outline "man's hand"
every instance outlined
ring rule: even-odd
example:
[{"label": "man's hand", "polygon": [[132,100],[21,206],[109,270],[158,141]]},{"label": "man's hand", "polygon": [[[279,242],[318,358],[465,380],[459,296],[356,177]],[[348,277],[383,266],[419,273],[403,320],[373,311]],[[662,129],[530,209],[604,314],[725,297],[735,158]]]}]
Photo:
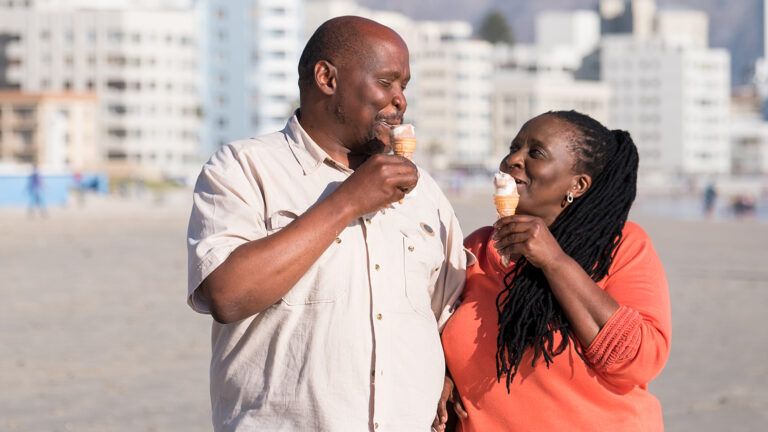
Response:
[{"label": "man's hand", "polygon": [[341,184],[334,194],[340,194],[346,198],[342,202],[349,202],[358,216],[374,212],[394,202],[401,200],[407,193],[415,188],[418,181],[418,171],[415,165],[407,158],[390,155],[378,154],[372,156],[356,169],[354,173],[345,181]]},{"label": "man's hand", "polygon": [[465,411],[457,391],[451,378],[446,375],[444,381],[444,386],[438,403],[436,416],[432,425],[433,430],[437,432],[442,432],[446,430],[449,418],[447,406],[447,402],[451,402],[456,415],[461,419],[465,419],[469,416]]}]

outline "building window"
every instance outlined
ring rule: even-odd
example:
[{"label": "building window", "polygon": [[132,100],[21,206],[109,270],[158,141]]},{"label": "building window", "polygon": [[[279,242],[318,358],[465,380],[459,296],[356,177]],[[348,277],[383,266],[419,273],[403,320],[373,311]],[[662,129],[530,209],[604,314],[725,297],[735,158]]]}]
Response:
[{"label": "building window", "polygon": [[126,113],[127,109],[125,105],[119,104],[113,104],[108,106],[109,113],[121,115]]},{"label": "building window", "polygon": [[116,66],[118,67],[125,66],[127,62],[127,60],[125,56],[117,54],[110,54],[107,58],[107,63],[112,66]]},{"label": "building window", "polygon": [[110,137],[122,139],[126,137],[127,135],[127,130],[123,128],[111,128],[107,130]]},{"label": "building window", "polygon": [[108,32],[108,39],[110,42],[119,43],[123,41],[124,35],[121,31],[113,30]]},{"label": "building window", "polygon": [[125,90],[127,86],[125,80],[108,80],[107,83],[107,88],[115,90]]}]

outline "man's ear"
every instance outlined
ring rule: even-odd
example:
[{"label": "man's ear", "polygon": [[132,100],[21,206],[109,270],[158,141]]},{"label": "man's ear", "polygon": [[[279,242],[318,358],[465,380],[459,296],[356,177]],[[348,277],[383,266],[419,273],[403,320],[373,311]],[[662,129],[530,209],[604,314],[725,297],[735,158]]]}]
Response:
[{"label": "man's ear", "polygon": [[591,186],[592,180],[591,176],[587,174],[581,174],[574,177],[574,180],[572,185],[570,191],[575,198],[581,197],[583,195],[588,191]]},{"label": "man's ear", "polygon": [[319,60],[314,67],[314,78],[317,86],[321,92],[329,96],[335,93],[337,86],[337,70],[335,66],[326,60]]}]

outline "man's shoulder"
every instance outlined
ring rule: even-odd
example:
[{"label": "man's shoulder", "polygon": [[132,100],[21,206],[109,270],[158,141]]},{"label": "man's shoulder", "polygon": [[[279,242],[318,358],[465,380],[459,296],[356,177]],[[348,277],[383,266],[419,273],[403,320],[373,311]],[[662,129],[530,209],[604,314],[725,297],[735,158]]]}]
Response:
[{"label": "man's shoulder", "polygon": [[216,165],[232,163],[232,162],[246,160],[260,160],[271,157],[275,157],[276,153],[281,149],[287,149],[287,138],[282,130],[272,133],[254,137],[232,141],[223,145],[215,151],[208,161],[208,165]]},{"label": "man's shoulder", "polygon": [[235,154],[241,154],[247,152],[271,154],[271,152],[277,148],[284,147],[286,144],[288,139],[284,131],[276,131],[271,133],[239,140],[232,141],[224,146],[226,148],[228,147],[231,152]]}]

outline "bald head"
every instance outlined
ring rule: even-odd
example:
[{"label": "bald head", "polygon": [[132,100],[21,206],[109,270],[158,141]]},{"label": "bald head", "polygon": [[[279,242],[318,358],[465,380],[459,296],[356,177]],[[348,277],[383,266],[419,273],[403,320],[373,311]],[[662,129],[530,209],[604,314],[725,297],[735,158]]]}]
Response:
[{"label": "bald head", "polygon": [[314,66],[318,61],[325,60],[339,67],[364,58],[373,40],[382,39],[396,40],[405,45],[399,35],[391,29],[372,20],[355,16],[343,16],[330,19],[321,25],[310,38],[303,51],[298,64],[299,87],[302,92],[314,81]]}]

